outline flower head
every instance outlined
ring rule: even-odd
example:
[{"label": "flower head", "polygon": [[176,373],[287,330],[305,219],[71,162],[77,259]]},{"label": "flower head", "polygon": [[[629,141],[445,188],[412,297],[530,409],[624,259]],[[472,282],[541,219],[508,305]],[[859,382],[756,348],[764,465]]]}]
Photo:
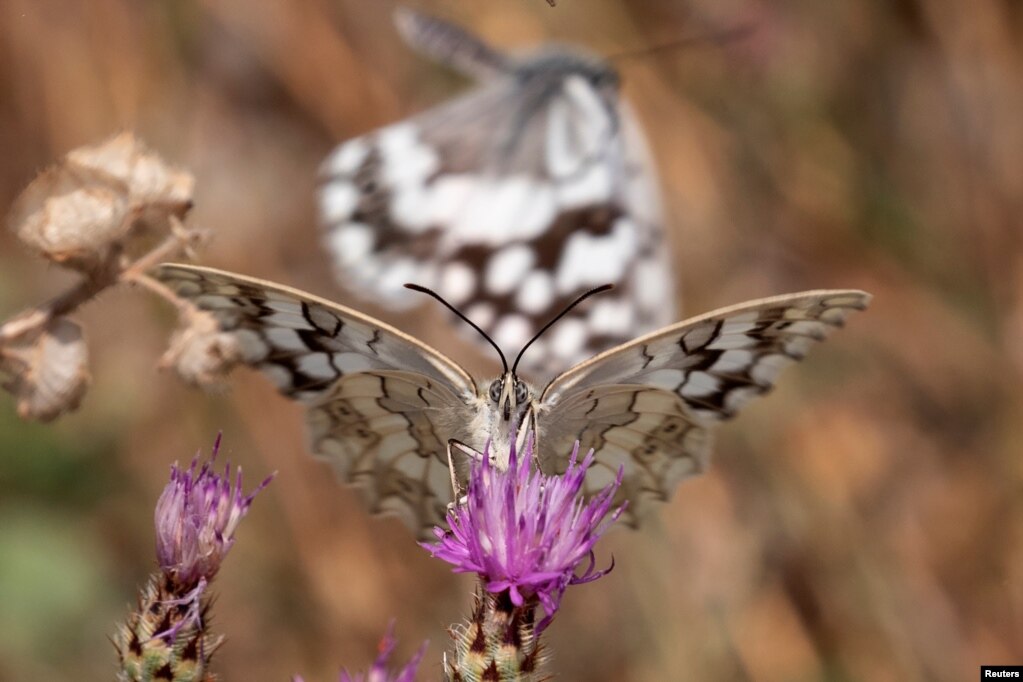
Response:
[{"label": "flower head", "polygon": [[161,571],[153,574],[140,592],[138,602],[113,640],[118,652],[120,665],[118,680],[214,680],[208,671],[211,660],[224,638],[212,633],[207,622],[212,601],[207,588],[232,544],[238,523],[246,513],[256,493],[270,482],[270,477],[248,496],[241,494],[241,470],[232,490],[229,465],[221,478],[211,468],[221,442],[218,435],[211,459],[200,468],[197,456],[187,471],[172,466],[171,479],[158,500],[155,515],[157,556]]},{"label": "flower head", "polygon": [[398,641],[393,636],[393,620],[386,633],[379,643],[378,655],[369,671],[366,675],[359,674],[351,675],[346,671],[341,673],[340,682],[413,682],[419,664],[425,653],[426,646],[425,642],[417,652],[403,668],[394,675],[387,668],[388,660]]},{"label": "flower head", "polygon": [[221,442],[219,435],[213,447],[211,459],[200,467],[198,454],[187,470],[179,469],[176,464],[171,467],[171,478],[158,501],[155,514],[157,559],[165,575],[180,590],[188,590],[196,588],[213,578],[234,541],[234,534],[241,519],[245,516],[256,494],[270,482],[272,475],[263,481],[254,491],[247,495],[242,494],[242,475],[239,467],[232,489],[229,463],[225,468],[223,476],[217,476],[212,467]]},{"label": "flower head", "polygon": [[[417,652],[399,672],[393,673],[388,670],[388,660],[398,642],[393,636],[393,620],[386,633],[379,643],[378,655],[371,668],[366,674],[358,673],[353,675],[345,671],[341,672],[338,682],[414,682],[416,671],[425,653],[427,642],[423,644]],[[294,676],[292,682],[305,682],[301,676]]]},{"label": "flower head", "polygon": [[[614,496],[621,482],[622,470],[614,482],[587,501],[581,491],[587,470],[594,458],[591,450],[581,463],[577,462],[579,444],[575,445],[565,474],[549,476],[531,469],[533,445],[530,440],[520,460],[512,447],[507,470],[502,470],[490,463],[489,452],[472,466],[465,503],[454,508],[447,516],[450,532],[436,527],[437,542],[423,544],[433,555],[454,565],[455,572],[477,572],[488,592],[507,592],[513,604],[520,607],[527,599],[536,598],[544,608],[545,618],[537,627],[541,631],[552,619],[567,586],[596,580],[612,569],[595,570],[593,547],[602,534],[622,513],[624,505],[608,514]],[[585,560],[589,563],[580,575],[575,572]]]}]

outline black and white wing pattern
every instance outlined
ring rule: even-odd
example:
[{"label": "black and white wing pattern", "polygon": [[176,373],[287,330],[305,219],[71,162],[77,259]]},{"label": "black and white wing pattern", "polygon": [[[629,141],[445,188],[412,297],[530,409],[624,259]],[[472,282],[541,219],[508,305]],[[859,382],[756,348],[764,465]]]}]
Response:
[{"label": "black and white wing pattern", "polygon": [[767,298],[722,309],[676,324],[598,355],[555,378],[542,392],[535,419],[541,450],[541,467],[548,472],[564,470],[564,456],[578,438],[582,449],[595,448],[597,461],[587,474],[586,489],[593,493],[612,481],[621,465],[626,470],[618,498],[630,500],[626,518],[635,526],[652,500],[667,501],[682,478],[702,472],[710,452],[714,426],[734,416],[748,401],[769,391],[783,367],[802,359],[811,346],[842,325],[849,312],[864,309],[870,300],[869,293],[853,290],[822,290]]},{"label": "black and white wing pattern", "polygon": [[417,116],[342,143],[323,163],[320,204],[326,243],[336,263],[339,281],[377,302],[404,308],[416,302],[402,286],[408,280],[434,289],[481,326],[504,348],[518,348],[580,292],[611,281],[617,288],[585,311],[575,311],[523,362],[526,375],[551,374],[604,349],[676,319],[668,255],[663,243],[660,203],[653,166],[639,126],[619,95],[617,74],[605,61],[575,48],[547,47],[521,57],[502,54],[455,25],[402,9],[396,22],[407,42],[422,53],[478,81],[469,93]]},{"label": "black and white wing pattern", "polygon": [[[311,451],[331,461],[344,479],[360,487],[372,512],[396,514],[422,536],[442,524],[454,481],[465,484],[467,460],[461,456],[450,472],[446,448],[453,440],[478,453],[492,440],[500,456],[514,437],[511,421],[503,419],[491,383],[483,395],[465,370],[429,346],[373,318],[294,289],[222,271],[191,266],[162,265],[153,274],[172,291],[212,315],[220,329],[236,341],[240,362],[265,372],[283,394],[306,405]],[[803,358],[813,344],[823,340],[853,311],[866,309],[870,295],[856,290],[820,290],[769,298],[725,308],[673,325],[604,352],[559,375],[541,391],[526,390],[533,399],[523,405],[521,434],[531,429],[537,435],[539,464],[546,474],[562,472],[575,441],[597,454],[584,482],[588,493],[602,489],[625,467],[618,500],[629,500],[627,519],[635,526],[653,501],[666,501],[683,478],[701,472],[707,464],[715,425],[735,415],[748,401],[771,390],[782,368]]]},{"label": "black and white wing pattern", "polygon": [[213,315],[221,329],[237,340],[242,362],[267,374],[283,394],[306,405],[311,452],[329,460],[345,480],[360,487],[372,512],[397,514],[411,527],[424,535],[434,526],[442,523],[452,490],[446,452],[451,425],[468,420],[478,393],[475,382],[461,367],[427,345],[369,316],[291,288],[214,269],[177,265],[161,265],[153,274],[178,295]]}]

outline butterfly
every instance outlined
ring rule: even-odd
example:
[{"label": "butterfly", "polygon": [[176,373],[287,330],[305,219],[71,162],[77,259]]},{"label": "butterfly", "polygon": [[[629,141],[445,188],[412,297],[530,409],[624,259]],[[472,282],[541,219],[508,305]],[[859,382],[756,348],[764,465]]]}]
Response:
[{"label": "butterfly", "polygon": [[485,451],[488,441],[497,466],[506,466],[510,444],[533,436],[540,469],[549,474],[563,472],[576,439],[584,451],[594,448],[596,459],[586,475],[585,490],[591,495],[607,485],[623,467],[619,498],[630,500],[625,519],[635,526],[654,501],[667,501],[680,481],[705,469],[716,424],[735,415],[748,401],[769,391],[782,368],[804,357],[809,348],[842,324],[851,311],[865,309],[871,295],[857,290],[819,290],[766,298],[721,309],[655,331],[582,361],[541,387],[519,377],[514,366],[495,379],[478,382],[456,362],[414,338],[365,314],[281,285],[210,268],[164,264],[153,274],[179,296],[213,315],[220,329],[236,340],[242,363],[262,370],[285,396],[305,404],[311,452],[330,460],[344,480],[361,488],[372,512],[397,514],[422,537],[442,522],[455,487],[467,478],[468,455]]},{"label": "butterfly", "polygon": [[662,217],[654,170],[642,133],[628,106],[619,98],[619,77],[608,62],[574,47],[545,46],[522,56],[505,55],[454,24],[402,8],[396,14],[396,25],[410,47],[477,82],[478,86],[462,96],[408,119],[342,143],[323,163],[320,173],[320,211],[325,243],[333,258],[339,282],[377,303],[404,310],[417,301],[402,286],[410,280],[434,289],[455,305],[466,305],[466,313],[504,347],[520,347],[542,324],[583,291],[609,281],[617,288],[584,312],[576,311],[522,364],[525,375],[549,374],[606,348],[674,320],[673,284],[661,227]]}]

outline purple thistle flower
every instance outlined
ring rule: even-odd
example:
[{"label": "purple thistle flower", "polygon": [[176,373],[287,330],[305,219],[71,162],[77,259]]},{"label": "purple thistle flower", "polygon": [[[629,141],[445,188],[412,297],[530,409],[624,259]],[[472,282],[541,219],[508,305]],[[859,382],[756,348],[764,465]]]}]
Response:
[{"label": "purple thistle flower", "polygon": [[[398,642],[393,635],[394,622],[392,621],[389,625],[386,633],[379,643],[377,657],[367,674],[357,673],[353,675],[344,670],[340,673],[339,682],[413,682],[419,664],[424,656],[428,642],[424,642],[420,648],[403,668],[395,674],[390,673],[387,666],[389,658]],[[294,676],[291,682],[305,682],[301,676]]]},{"label": "purple thistle flower", "polygon": [[212,466],[219,449],[220,439],[218,435],[209,461],[198,467],[199,455],[195,457],[187,470],[178,469],[177,463],[171,467],[171,478],[157,503],[155,513],[157,559],[167,579],[182,593],[202,589],[216,574],[224,558],[234,542],[234,534],[241,519],[247,512],[255,495],[269,483],[273,476],[268,476],[250,495],[242,495],[242,470],[238,468],[233,489],[230,478],[230,464],[226,466],[222,477],[213,472]]},{"label": "purple thistle flower", "polygon": [[232,488],[230,465],[220,477],[211,468],[221,441],[218,434],[210,461],[199,467],[198,454],[187,471],[172,465],[170,481],[158,499],[155,515],[157,557],[161,571],[153,574],[140,592],[138,603],[114,638],[120,665],[118,680],[213,680],[209,666],[224,637],[212,635],[205,622],[212,602],[206,590],[234,541],[234,533],[256,494],[270,482],[270,476],[249,495],[243,495],[240,469]]},{"label": "purple thistle flower", "polygon": [[[531,470],[533,444],[530,440],[520,461],[512,447],[506,471],[493,466],[488,452],[472,466],[465,503],[454,508],[446,515],[450,531],[435,527],[436,543],[421,543],[431,554],[452,564],[455,572],[477,572],[487,590],[494,593],[507,591],[515,607],[522,606],[526,599],[536,598],[544,608],[545,618],[537,625],[537,632],[542,631],[553,617],[568,586],[598,579],[613,569],[596,570],[593,548],[598,539],[623,511],[623,505],[607,516],[614,496],[623,479],[621,469],[615,481],[587,501],[581,492],[586,473],[594,458],[592,449],[581,463],[577,462],[579,443],[575,445],[565,474],[548,476]],[[575,572],[586,559],[588,564],[579,576]]]},{"label": "purple thistle flower", "polygon": [[346,671],[341,673],[340,682],[414,682],[416,671],[425,653],[427,643],[425,642],[405,666],[396,674],[391,674],[387,667],[388,660],[398,641],[393,636],[393,620],[389,625],[386,633],[379,644],[377,657],[369,671],[366,675],[359,674],[351,675]]}]

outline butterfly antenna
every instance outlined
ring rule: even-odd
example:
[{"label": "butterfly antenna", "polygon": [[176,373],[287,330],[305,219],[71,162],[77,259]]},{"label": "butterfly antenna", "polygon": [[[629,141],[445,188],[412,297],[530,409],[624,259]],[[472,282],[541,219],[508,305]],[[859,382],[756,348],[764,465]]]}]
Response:
[{"label": "butterfly antenna", "polygon": [[537,340],[551,327],[572,310],[586,299],[596,294],[605,292],[614,288],[614,284],[605,284],[583,293],[540,329],[537,333],[519,352],[512,367],[512,374],[515,374],[518,365],[526,350]]},{"label": "butterfly antenna", "polygon": [[505,356],[500,348],[488,334],[464,314],[431,289],[416,284],[406,283],[405,288],[421,293],[427,294],[437,300],[474,329],[485,339],[492,345],[497,352],[502,362],[504,373],[508,373],[508,365]]},{"label": "butterfly antenna", "polygon": [[669,50],[675,50],[694,45],[705,44],[719,45],[740,40],[747,38],[757,30],[758,26],[754,23],[748,23],[706,34],[683,37],[663,43],[651,46],[621,51],[610,55],[608,61],[619,62],[624,60],[648,55]]}]

